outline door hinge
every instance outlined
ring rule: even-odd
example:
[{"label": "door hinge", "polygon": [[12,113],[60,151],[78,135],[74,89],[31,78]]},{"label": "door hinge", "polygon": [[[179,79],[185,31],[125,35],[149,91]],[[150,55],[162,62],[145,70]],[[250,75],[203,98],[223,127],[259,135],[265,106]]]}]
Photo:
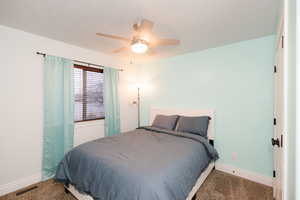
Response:
[{"label": "door hinge", "polygon": [[281,142],[281,147],[283,147],[283,135],[281,133],[281,139],[280,144]]},{"label": "door hinge", "polygon": [[276,172],[277,171],[273,170],[273,175],[274,179],[276,176]]},{"label": "door hinge", "polygon": [[273,120],[273,125],[276,125],[277,123],[277,119],[275,117]]},{"label": "door hinge", "polygon": [[282,36],[281,41],[282,48],[284,48],[284,36]]},{"label": "door hinge", "polygon": [[274,73],[277,73],[277,67],[278,66],[274,65]]}]

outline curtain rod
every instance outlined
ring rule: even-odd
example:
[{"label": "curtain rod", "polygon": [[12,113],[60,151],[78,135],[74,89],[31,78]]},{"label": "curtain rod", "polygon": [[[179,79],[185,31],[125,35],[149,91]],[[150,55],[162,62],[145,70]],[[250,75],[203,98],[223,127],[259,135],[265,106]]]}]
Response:
[{"label": "curtain rod", "polygon": [[[104,68],[104,66],[96,64],[86,62],[77,60],[72,60],[72,61],[83,64],[95,66],[99,67]],[[45,57],[47,54],[46,53],[36,52],[37,55],[41,55]],[[119,71],[123,71],[123,69],[116,69]]]}]

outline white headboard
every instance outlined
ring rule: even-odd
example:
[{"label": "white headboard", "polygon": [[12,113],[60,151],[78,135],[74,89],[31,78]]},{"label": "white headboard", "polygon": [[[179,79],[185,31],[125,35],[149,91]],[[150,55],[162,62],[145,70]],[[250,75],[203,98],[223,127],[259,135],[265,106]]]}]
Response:
[{"label": "white headboard", "polygon": [[168,115],[175,115],[194,116],[209,116],[211,119],[209,123],[208,132],[208,139],[213,140],[214,140],[214,133],[215,125],[214,127],[215,121],[214,110],[184,110],[170,109],[152,108],[150,110],[150,116],[149,121],[150,125],[151,125],[154,119],[157,114]]}]

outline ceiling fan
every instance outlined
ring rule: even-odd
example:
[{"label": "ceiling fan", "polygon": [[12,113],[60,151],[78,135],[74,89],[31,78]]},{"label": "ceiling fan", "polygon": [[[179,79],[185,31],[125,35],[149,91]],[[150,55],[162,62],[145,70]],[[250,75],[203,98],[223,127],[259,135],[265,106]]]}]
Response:
[{"label": "ceiling fan", "polygon": [[181,41],[174,39],[162,39],[155,37],[155,36],[152,31],[154,23],[153,22],[146,19],[142,19],[140,23],[137,23],[133,25],[133,34],[131,38],[101,33],[96,33],[96,35],[109,38],[114,39],[120,40],[128,42],[128,45],[125,46],[112,51],[112,53],[118,53],[131,50],[135,53],[142,54],[147,52],[149,53],[153,52],[153,48],[160,46],[175,45],[179,45]]}]

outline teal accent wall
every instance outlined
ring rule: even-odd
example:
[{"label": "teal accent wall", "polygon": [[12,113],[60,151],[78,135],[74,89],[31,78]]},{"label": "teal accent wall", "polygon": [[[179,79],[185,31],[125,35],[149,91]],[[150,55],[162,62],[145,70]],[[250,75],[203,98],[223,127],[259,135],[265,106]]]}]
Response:
[{"label": "teal accent wall", "polygon": [[[141,92],[141,125],[147,125],[149,118],[149,111],[150,107],[185,109],[215,109],[216,113],[215,141],[215,145],[220,155],[219,163],[230,165],[267,176],[272,176],[273,165],[271,139],[273,132],[273,65],[275,46],[275,37],[274,35],[252,40],[245,41],[203,51],[181,55],[138,66],[138,72],[140,80],[143,84]],[[233,160],[231,154],[237,152],[237,159]]]}]

